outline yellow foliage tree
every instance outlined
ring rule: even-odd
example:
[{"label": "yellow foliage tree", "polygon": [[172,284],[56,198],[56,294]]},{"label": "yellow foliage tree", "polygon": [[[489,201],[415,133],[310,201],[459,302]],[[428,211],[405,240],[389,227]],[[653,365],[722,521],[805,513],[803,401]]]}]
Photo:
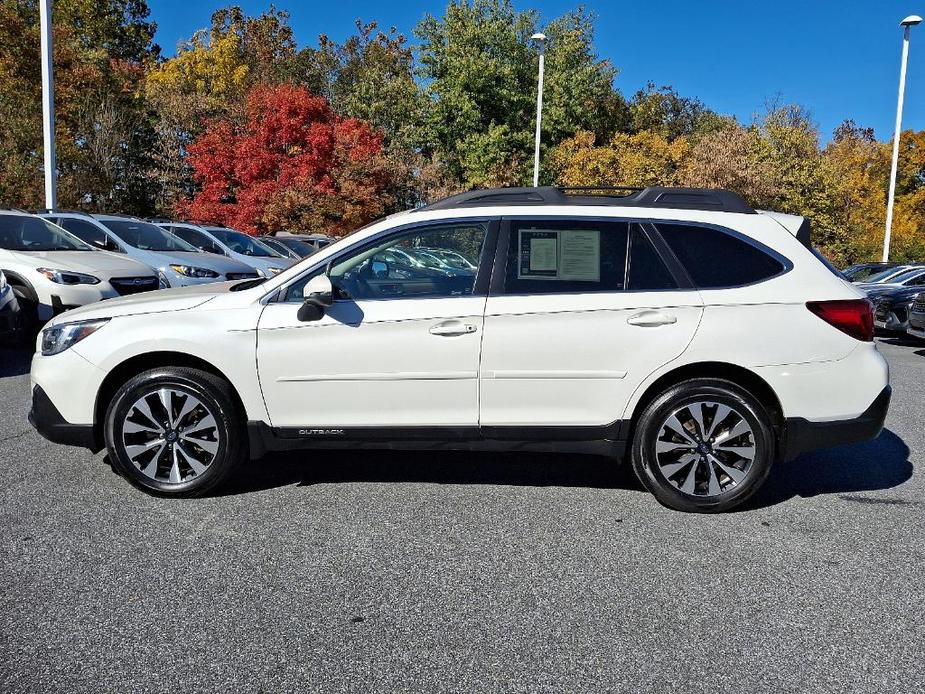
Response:
[{"label": "yellow foliage tree", "polygon": [[550,155],[550,162],[560,184],[567,186],[630,186],[675,185],[680,181],[681,168],[690,151],[690,146],[683,136],[670,141],[656,133],[643,131],[633,134],[617,133],[604,146],[596,146],[594,133],[579,132],[553,149]]},{"label": "yellow foliage tree", "polygon": [[215,36],[210,40],[204,32],[199,32],[175,57],[164,62],[149,73],[146,84],[149,96],[156,98],[168,92],[197,96],[224,101],[240,94],[246,83],[248,71],[241,48],[241,39],[236,33]]}]

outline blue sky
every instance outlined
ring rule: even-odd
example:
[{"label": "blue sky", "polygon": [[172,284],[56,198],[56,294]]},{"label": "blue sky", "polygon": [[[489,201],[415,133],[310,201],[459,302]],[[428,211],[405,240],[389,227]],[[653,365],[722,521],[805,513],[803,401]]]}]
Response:
[{"label": "blue sky", "polygon": [[[586,0],[585,5],[597,15],[595,45],[599,57],[610,59],[621,71],[615,84],[628,96],[648,82],[673,85],[681,94],[696,96],[718,112],[733,114],[745,123],[771,99],[799,102],[810,109],[826,141],[839,122],[850,117],[863,126],[874,127],[879,139],[891,138],[895,113],[901,45],[900,20],[910,14],[925,15],[925,0],[779,0],[773,3],[707,0],[648,0],[620,1]],[[277,0],[277,8],[288,10],[297,41],[302,45],[315,45],[319,32],[339,41],[353,32],[355,19],[377,20],[382,27],[394,26],[408,34],[425,13],[441,15],[446,3],[440,0],[318,2]],[[211,12],[231,2],[175,0],[148,0],[158,26],[157,40],[166,55],[172,55],[179,40],[208,25]],[[925,24],[913,29],[903,128],[925,129]],[[579,4],[560,0],[514,1],[518,9],[537,8],[546,22]],[[252,0],[236,0],[250,15],[264,11],[271,3]]]}]

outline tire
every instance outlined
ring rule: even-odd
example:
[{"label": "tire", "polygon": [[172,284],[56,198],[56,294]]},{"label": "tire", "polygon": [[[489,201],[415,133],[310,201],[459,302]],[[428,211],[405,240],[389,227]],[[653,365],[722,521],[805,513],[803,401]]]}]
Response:
[{"label": "tire", "polygon": [[29,288],[18,285],[11,285],[20,310],[20,323],[15,339],[20,346],[29,347],[34,346],[40,325],[38,314],[38,300]]},{"label": "tire", "polygon": [[771,418],[766,408],[752,395],[734,383],[722,379],[704,378],[690,380],[674,385],[656,397],[645,409],[636,424],[632,445],[632,466],[641,483],[665,506],[679,511],[708,513],[727,511],[743,503],[764,483],[776,456],[776,444]]},{"label": "tire", "polygon": [[[244,418],[228,383],[215,375],[196,369],[181,367],[163,367],[144,372],[133,377],[118,390],[107,408],[104,430],[105,442],[114,468],[134,486],[153,495],[175,497],[203,496],[226,481],[247,454]],[[172,411],[168,417],[165,402],[170,404]]]}]

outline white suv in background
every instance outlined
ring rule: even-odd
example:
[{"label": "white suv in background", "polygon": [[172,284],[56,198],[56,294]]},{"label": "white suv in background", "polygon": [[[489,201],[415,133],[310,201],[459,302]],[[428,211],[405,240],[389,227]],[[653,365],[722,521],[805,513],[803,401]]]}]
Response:
[{"label": "white suv in background", "polygon": [[157,277],[149,267],[126,257],[93,248],[59,227],[37,216],[15,211],[0,211],[0,267],[16,296],[27,332],[38,322],[46,321],[56,314],[69,309],[109,298],[157,289],[159,285]]},{"label": "white suv in background", "polygon": [[[763,484],[775,461],[814,448],[871,439],[882,429],[890,397],[888,366],[874,344],[871,304],[809,248],[809,224],[799,217],[754,211],[733,193],[712,190],[651,188],[621,197],[578,194],[557,187],[474,191],[382,220],[345,238],[270,279],[175,290],[80,309],[58,317],[45,331],[32,366],[34,426],[49,439],[99,450],[105,445],[116,468],[141,489],[164,495],[201,495],[219,484],[241,460],[287,449],[368,447],[540,451],[593,453],[631,462],[640,480],[663,504],[686,511],[720,511],[739,505]],[[406,264],[401,258],[420,247],[457,254],[473,265],[469,272]]]},{"label": "white suv in background", "polygon": [[155,271],[163,287],[177,287],[231,280],[250,279],[259,276],[251,267],[220,255],[205,253],[151,223],[129,216],[101,214],[90,215],[82,212],[52,211],[40,215],[53,221],[91,245],[112,252],[125,254],[132,258],[144,263]]},{"label": "white suv in background", "polygon": [[264,277],[272,277],[291,265],[294,260],[284,256],[255,238],[242,232],[221,227],[202,226],[187,222],[175,222],[159,220],[155,223],[203,252],[222,254],[252,267]]}]

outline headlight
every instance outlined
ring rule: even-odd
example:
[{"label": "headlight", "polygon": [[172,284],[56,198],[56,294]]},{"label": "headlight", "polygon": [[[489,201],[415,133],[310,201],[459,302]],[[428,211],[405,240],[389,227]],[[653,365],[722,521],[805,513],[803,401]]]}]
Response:
[{"label": "headlight", "polygon": [[282,270],[279,268],[275,268],[271,267],[270,269],[269,267],[269,273],[268,277],[270,277],[278,275]]},{"label": "headlight", "polygon": [[59,270],[44,268],[38,268],[37,271],[51,281],[59,284],[70,285],[76,285],[83,284],[94,285],[100,283],[100,279],[91,275],[63,270]]},{"label": "headlight", "polygon": [[219,277],[219,274],[211,270],[192,266],[180,265],[170,265],[171,269],[183,276],[193,278],[210,278],[210,279]]},{"label": "headlight", "polygon": [[54,355],[64,351],[95,332],[111,319],[106,318],[65,323],[42,330],[41,352],[45,356]]}]

